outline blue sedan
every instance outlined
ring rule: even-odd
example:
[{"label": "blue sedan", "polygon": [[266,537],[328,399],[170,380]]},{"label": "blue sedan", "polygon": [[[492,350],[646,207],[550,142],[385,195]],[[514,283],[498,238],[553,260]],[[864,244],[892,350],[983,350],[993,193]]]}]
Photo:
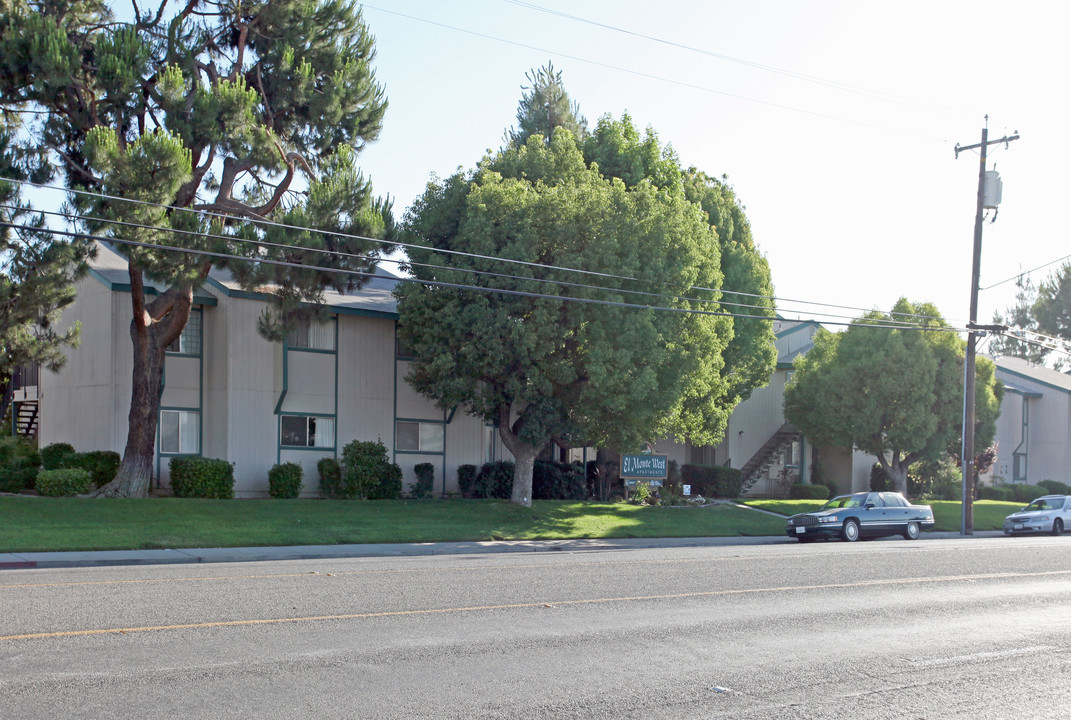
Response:
[{"label": "blue sedan", "polygon": [[788,517],[785,534],[804,542],[820,539],[841,538],[851,543],[863,537],[876,537],[899,534],[910,540],[918,539],[921,530],[931,530],[935,524],[931,506],[910,504],[901,494],[892,492],[865,492],[835,497],[818,510]]}]

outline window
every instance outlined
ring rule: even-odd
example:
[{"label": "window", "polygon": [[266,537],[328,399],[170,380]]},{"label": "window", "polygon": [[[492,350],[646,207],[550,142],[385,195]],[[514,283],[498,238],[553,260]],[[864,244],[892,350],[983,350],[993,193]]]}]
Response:
[{"label": "window", "polygon": [[172,342],[167,348],[167,352],[188,355],[200,355],[202,344],[202,310],[192,310],[186,325],[179,338]]},{"label": "window", "polygon": [[496,442],[497,430],[495,426],[491,425],[484,425],[484,462],[494,462],[496,459]]},{"label": "window", "polygon": [[328,448],[334,447],[334,419],[326,417],[300,416],[283,415],[281,419],[281,445],[285,447],[305,447]]},{"label": "window", "polygon": [[410,421],[398,421],[396,427],[396,447],[399,452],[422,452],[439,453],[444,451],[444,425],[440,423],[433,423]]},{"label": "window", "polygon": [[296,326],[291,330],[287,337],[287,346],[293,349],[303,349],[329,351],[335,351],[335,324],[333,320],[326,322],[318,322],[307,319],[303,319],[298,321]]},{"label": "window", "polygon": [[405,344],[398,329],[396,327],[396,357],[404,359],[413,358],[415,355],[409,346]]},{"label": "window", "polygon": [[160,454],[199,454],[199,412],[186,410],[162,410],[160,418]]}]

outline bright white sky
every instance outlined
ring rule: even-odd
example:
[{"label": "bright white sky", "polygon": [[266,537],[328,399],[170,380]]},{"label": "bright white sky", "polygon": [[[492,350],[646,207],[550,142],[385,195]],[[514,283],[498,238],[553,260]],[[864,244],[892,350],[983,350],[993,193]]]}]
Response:
[{"label": "bright white sky", "polygon": [[[1059,218],[1071,195],[1068,162],[1071,101],[1061,82],[1071,67],[1066,31],[1071,25],[1071,4],[1030,0],[1014,4],[984,0],[861,2],[857,0],[659,0],[532,0],[374,0],[363,13],[377,40],[376,72],[391,101],[382,133],[360,156],[378,194],[391,194],[399,219],[434,173],[443,176],[474,165],[488,149],[497,150],[514,119],[526,72],[551,60],[590,123],[628,111],[639,129],[651,125],[685,163],[717,176],[727,174],[750,218],[755,239],[770,263],[779,298],[888,310],[899,296],[932,302],[954,324],[966,323],[979,160],[974,151],[955,157],[954,146],[979,143],[986,113],[992,140],[1019,130],[1021,140],[990,149],[989,168],[1000,171],[1005,188],[997,222],[984,228],[981,279],[982,289],[1071,254],[1067,224]],[[1014,281],[981,292],[979,320],[985,322],[1014,301]],[[785,316],[817,317],[821,308],[783,302]],[[634,33],[628,34],[540,10],[536,6]],[[1032,274],[1039,281],[1059,267],[1054,263]],[[682,49],[637,34],[696,49]],[[857,317],[858,310],[831,311]]]}]

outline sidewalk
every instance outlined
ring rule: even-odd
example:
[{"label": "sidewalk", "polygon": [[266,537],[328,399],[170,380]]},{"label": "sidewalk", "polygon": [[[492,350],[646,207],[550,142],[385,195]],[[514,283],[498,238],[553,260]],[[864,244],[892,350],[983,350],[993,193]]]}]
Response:
[{"label": "sidewalk", "polygon": [[[216,548],[69,552],[36,552],[0,554],[0,569],[30,569],[141,565],[209,563],[376,557],[405,557],[453,554],[625,550],[652,548],[795,544],[794,540],[786,536],[738,537],[588,539],[533,541],[509,541],[326,545],[273,547]],[[923,534],[922,540],[963,538],[958,532],[929,532]],[[1002,536],[1001,531],[980,531],[971,536],[977,538]]]}]

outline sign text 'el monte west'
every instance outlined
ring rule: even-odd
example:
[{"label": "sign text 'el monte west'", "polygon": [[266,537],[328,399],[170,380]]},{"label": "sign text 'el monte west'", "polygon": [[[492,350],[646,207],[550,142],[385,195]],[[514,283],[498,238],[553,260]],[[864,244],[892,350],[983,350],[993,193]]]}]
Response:
[{"label": "sign text 'el monte west'", "polygon": [[620,474],[622,478],[663,479],[667,478],[668,462],[668,455],[622,455],[621,469]]}]

